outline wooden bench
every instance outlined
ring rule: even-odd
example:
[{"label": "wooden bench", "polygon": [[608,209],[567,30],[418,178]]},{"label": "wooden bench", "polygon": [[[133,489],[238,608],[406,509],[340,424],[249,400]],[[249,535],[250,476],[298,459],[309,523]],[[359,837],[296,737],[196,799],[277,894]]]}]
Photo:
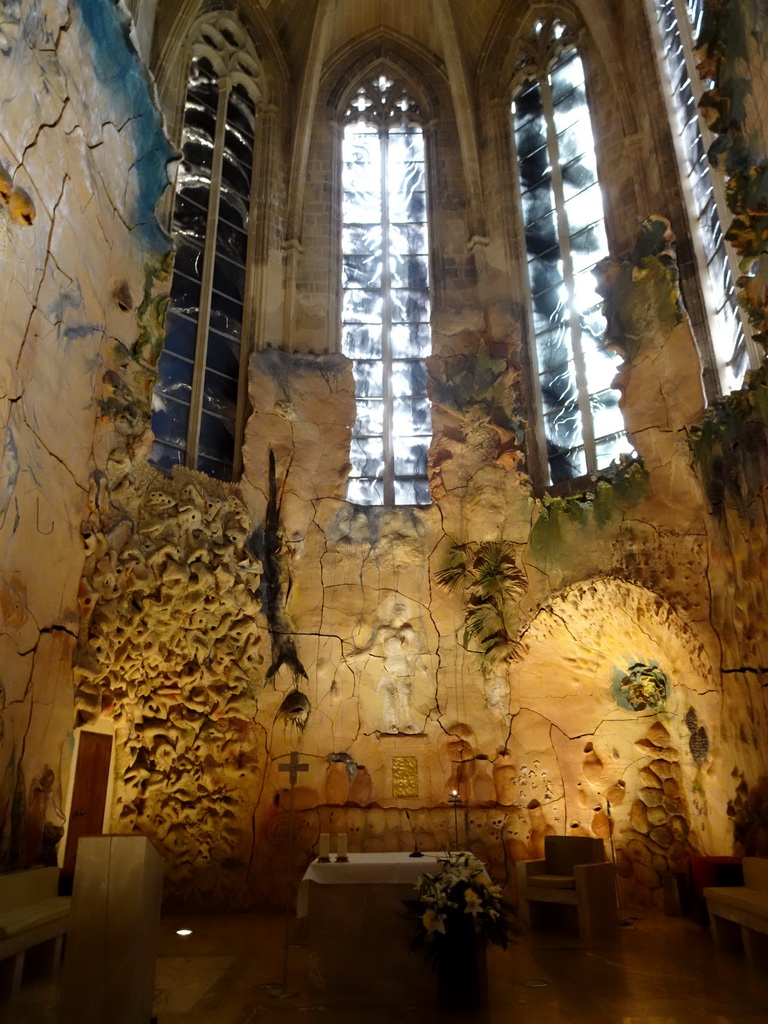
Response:
[{"label": "wooden bench", "polygon": [[54,941],[53,966],[55,971],[60,963],[63,939],[68,927],[71,898],[57,895],[59,872],[56,867],[39,867],[0,874],[0,962],[14,957],[10,996],[11,1002],[17,997],[21,984],[26,950],[48,941]]},{"label": "wooden bench", "polygon": [[[744,886],[706,887],[703,892],[709,913],[714,943],[719,949],[733,945],[734,939],[742,943],[748,964],[752,967],[759,967],[761,962],[760,952],[768,953],[768,905],[768,858],[744,857],[742,862],[744,881]],[[768,965],[768,955],[764,963]]]}]

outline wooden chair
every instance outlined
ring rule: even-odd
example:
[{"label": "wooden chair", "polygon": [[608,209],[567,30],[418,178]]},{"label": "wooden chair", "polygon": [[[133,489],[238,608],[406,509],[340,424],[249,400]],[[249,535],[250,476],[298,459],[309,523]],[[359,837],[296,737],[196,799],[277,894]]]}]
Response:
[{"label": "wooden chair", "polygon": [[545,841],[545,858],[541,860],[521,861],[516,864],[518,887],[520,924],[527,932],[536,925],[543,905],[576,906],[580,939],[590,944],[612,938],[619,925],[618,905],[614,864],[606,862],[603,841],[596,838],[577,836],[546,836]]}]

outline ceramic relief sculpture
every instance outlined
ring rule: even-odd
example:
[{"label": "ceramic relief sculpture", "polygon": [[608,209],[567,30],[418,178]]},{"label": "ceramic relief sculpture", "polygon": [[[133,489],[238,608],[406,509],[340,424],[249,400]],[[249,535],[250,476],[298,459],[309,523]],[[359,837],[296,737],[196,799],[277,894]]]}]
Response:
[{"label": "ceramic relief sculpture", "polygon": [[[84,635],[75,667],[76,705],[82,722],[104,714],[113,720],[117,737],[114,827],[121,832],[137,828],[153,837],[167,854],[171,890],[184,893],[194,876],[200,900],[213,899],[206,886],[237,885],[237,864],[247,860],[250,838],[242,829],[248,782],[263,767],[261,738],[253,723],[263,671],[266,634],[258,592],[262,567],[247,548],[250,531],[247,514],[235,488],[179,468],[170,479],[151,469],[113,463],[108,471],[100,518],[86,534]],[[218,875],[212,870],[228,861],[231,874]]]},{"label": "ceramic relief sculpture", "polygon": [[[121,0],[17,0],[4,4],[0,31],[0,310],[0,666],[0,870],[55,860],[65,821],[76,726],[115,732],[115,774],[108,829],[150,835],[166,859],[168,895],[182,903],[232,909],[286,902],[323,832],[347,834],[353,851],[439,849],[460,842],[481,855],[495,881],[509,883],[513,861],[538,855],[548,834],[594,835],[615,846],[623,897],[661,906],[665,876],[683,870],[692,852],[765,852],[768,632],[768,369],[756,368],[728,398],[704,399],[703,311],[682,303],[696,293],[688,250],[678,268],[673,214],[634,221],[639,211],[684,212],[661,164],[634,158],[659,150],[658,96],[634,87],[648,76],[618,44],[594,93],[600,158],[613,168],[604,185],[612,256],[596,266],[608,332],[595,299],[589,328],[624,360],[606,375],[617,438],[624,423],[633,454],[555,494],[536,473],[541,444],[527,343],[529,304],[522,287],[507,143],[511,97],[490,96],[518,58],[508,48],[539,16],[502,3],[476,69],[484,131],[473,139],[471,111],[453,117],[455,61],[444,62],[440,30],[411,47],[387,24],[376,27],[389,59],[405,64],[436,47],[409,79],[435,107],[429,203],[436,211],[430,255],[398,254],[434,275],[434,294],[395,375],[403,392],[415,375],[433,427],[421,505],[359,505],[347,499],[357,399],[354,362],[339,350],[336,300],[343,304],[336,263],[375,279],[380,265],[363,252],[346,262],[333,256],[339,186],[330,179],[334,75],[312,77],[317,101],[286,106],[304,34],[287,60],[283,31],[253,39],[252,63],[273,100],[248,109],[257,161],[243,270],[242,371],[247,377],[241,479],[225,484],[184,468],[161,474],[150,466],[152,404],[174,265],[171,242],[154,213],[178,159]],[[712,154],[730,175],[731,239],[743,261],[738,285],[759,342],[766,338],[768,183],[765,137],[765,13],[754,0],[707,3],[701,69],[716,78],[703,103],[717,137]],[[181,104],[186,61],[190,4],[159,5],[151,56],[169,126]],[[373,334],[347,321],[360,346],[356,383],[377,390]],[[634,24],[607,4],[580,4],[584,33]],[[308,766],[290,798],[281,764],[294,749]],[[280,5],[263,3],[242,34],[261,31]],[[236,17],[227,9],[198,37],[203,48]],[[319,50],[335,5],[319,5]],[[545,347],[559,332],[545,319],[538,333]],[[444,30],[453,4],[434,4]],[[583,267],[578,282],[591,294],[593,272]],[[538,292],[558,304],[558,286]]]}]

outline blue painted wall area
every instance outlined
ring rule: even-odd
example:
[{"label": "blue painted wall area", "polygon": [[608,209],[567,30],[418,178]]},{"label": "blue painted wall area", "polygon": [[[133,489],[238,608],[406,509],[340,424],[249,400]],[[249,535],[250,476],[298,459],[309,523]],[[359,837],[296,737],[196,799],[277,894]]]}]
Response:
[{"label": "blue painted wall area", "polygon": [[90,57],[97,77],[103,85],[118,124],[126,124],[125,130],[132,133],[137,158],[132,172],[138,176],[138,193],[136,209],[129,211],[134,231],[140,234],[142,244],[161,252],[169,250],[172,243],[155,218],[155,206],[168,183],[167,164],[177,155],[166,136],[147,72],[128,35],[129,23],[127,12],[114,0],[73,0],[73,6],[81,12],[83,26],[91,36]]}]

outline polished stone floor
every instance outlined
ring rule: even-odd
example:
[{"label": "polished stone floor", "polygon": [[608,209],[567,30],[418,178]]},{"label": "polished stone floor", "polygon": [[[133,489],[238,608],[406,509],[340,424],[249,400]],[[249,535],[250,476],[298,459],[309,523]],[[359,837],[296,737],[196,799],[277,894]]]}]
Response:
[{"label": "polished stone floor", "polygon": [[[319,994],[309,983],[309,957],[305,934],[292,922],[286,954],[281,915],[168,917],[162,918],[155,993],[155,1013],[158,1024],[434,1024],[457,1018],[469,1024],[768,1024],[768,960],[759,971],[749,971],[740,952],[715,953],[709,932],[692,920],[640,910],[628,913],[618,939],[607,948],[583,948],[575,936],[546,933],[515,942],[506,952],[491,947],[488,954],[489,1006],[484,1011],[451,1013],[407,999],[373,1003],[358,994],[352,1001],[342,992]],[[25,982],[12,1024],[56,1024],[56,987],[49,979],[32,977]],[[355,953],[351,950],[347,970],[355,978]],[[191,936],[179,937],[175,931],[182,926],[193,929]]]}]

